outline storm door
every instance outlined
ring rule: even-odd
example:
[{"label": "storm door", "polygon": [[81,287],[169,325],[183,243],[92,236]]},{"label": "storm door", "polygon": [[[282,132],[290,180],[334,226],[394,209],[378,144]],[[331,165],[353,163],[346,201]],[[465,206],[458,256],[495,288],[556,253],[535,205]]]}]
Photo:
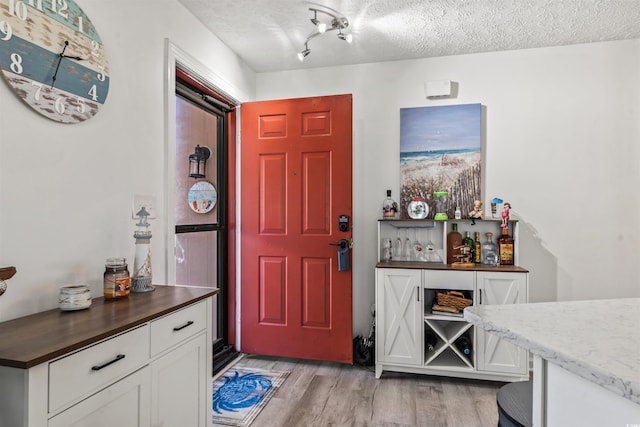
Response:
[{"label": "storm door", "polygon": [[214,321],[213,339],[214,355],[214,372],[220,369],[235,351],[229,344],[228,335],[227,295],[228,291],[228,241],[227,136],[227,108],[196,86],[177,77],[175,102],[176,110],[175,228],[175,258],[176,284],[181,285],[218,288],[222,291],[217,297],[213,315]]}]

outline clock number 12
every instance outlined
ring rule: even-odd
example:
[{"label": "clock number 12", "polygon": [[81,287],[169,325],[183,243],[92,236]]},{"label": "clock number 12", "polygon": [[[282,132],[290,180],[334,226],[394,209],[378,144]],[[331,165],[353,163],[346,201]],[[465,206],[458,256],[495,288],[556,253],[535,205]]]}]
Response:
[{"label": "clock number 12", "polygon": [[66,19],[68,19],[68,5],[66,0],[52,0],[51,3],[51,11],[57,14]]}]

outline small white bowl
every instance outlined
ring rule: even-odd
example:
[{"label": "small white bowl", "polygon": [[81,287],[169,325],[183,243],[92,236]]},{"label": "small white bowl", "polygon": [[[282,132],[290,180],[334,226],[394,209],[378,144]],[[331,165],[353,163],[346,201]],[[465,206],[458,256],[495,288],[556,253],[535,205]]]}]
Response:
[{"label": "small white bowl", "polygon": [[89,287],[86,285],[73,284],[75,285],[68,285],[60,287],[59,300],[59,308],[64,311],[69,311],[86,309],[90,306],[92,301]]}]

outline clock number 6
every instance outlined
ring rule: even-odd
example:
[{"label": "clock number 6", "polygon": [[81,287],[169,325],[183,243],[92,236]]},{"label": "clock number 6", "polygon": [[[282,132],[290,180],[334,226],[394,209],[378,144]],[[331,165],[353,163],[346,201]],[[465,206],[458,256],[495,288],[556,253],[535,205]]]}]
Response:
[{"label": "clock number 6", "polygon": [[62,115],[63,114],[65,113],[65,109],[66,109],[62,98],[60,97],[61,98],[57,98],[54,105],[56,112],[57,112]]},{"label": "clock number 6", "polygon": [[10,24],[8,22],[4,21],[0,21],[0,33],[4,35],[0,38],[0,40],[5,41],[7,41],[11,39],[12,35],[12,28]]}]

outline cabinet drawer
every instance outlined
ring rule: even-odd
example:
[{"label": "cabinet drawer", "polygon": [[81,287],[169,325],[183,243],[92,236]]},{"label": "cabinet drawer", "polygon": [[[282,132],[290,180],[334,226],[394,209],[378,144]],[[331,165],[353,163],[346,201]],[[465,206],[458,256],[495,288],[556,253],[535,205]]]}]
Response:
[{"label": "cabinet drawer", "polygon": [[206,321],[207,317],[206,308],[206,300],[198,303],[151,322],[151,357],[156,355],[182,341],[193,336],[206,329]]},{"label": "cabinet drawer", "polygon": [[428,270],[424,272],[425,276],[424,287],[431,289],[467,290],[473,290],[475,281],[475,271],[460,271],[450,270],[444,271]]},{"label": "cabinet drawer", "polygon": [[112,383],[118,379],[138,369],[146,364],[149,358],[149,326],[145,325],[122,334],[103,342],[84,349],[53,362],[49,363],[49,413],[55,412],[63,406],[79,398],[84,397]]}]

